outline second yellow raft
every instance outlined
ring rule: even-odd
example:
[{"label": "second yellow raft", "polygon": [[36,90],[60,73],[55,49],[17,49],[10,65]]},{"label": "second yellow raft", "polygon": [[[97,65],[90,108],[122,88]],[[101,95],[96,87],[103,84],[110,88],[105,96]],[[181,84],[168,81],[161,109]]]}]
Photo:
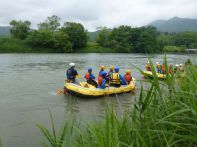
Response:
[{"label": "second yellow raft", "polygon": [[[143,71],[143,74],[148,77],[151,78],[153,78],[153,73],[150,71]],[[159,79],[166,79],[166,74],[156,73],[156,75],[158,78]]]}]

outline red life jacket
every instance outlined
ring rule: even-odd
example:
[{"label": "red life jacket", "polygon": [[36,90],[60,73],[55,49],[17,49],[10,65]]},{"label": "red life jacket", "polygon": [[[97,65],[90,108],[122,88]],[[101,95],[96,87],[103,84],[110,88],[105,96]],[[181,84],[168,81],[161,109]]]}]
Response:
[{"label": "red life jacket", "polygon": [[90,73],[88,71],[85,76],[85,77],[87,81],[90,80]]},{"label": "red life jacket", "polygon": [[102,85],[103,79],[100,75],[98,78],[98,84],[101,85]]},{"label": "red life jacket", "polygon": [[124,77],[126,81],[126,82],[130,82],[132,80],[132,76],[127,74],[126,73]]}]

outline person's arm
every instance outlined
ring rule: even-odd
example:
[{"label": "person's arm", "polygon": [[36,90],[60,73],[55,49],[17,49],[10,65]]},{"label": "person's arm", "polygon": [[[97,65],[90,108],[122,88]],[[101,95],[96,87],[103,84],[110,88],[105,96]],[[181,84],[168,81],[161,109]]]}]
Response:
[{"label": "person's arm", "polygon": [[76,77],[78,74],[77,70],[74,69],[74,76]]},{"label": "person's arm", "polygon": [[106,80],[104,78],[102,82],[102,87],[105,88],[106,86]]},{"label": "person's arm", "polygon": [[94,73],[93,75],[92,72],[90,76],[92,78],[90,79],[95,79]]},{"label": "person's arm", "polygon": [[118,75],[120,76],[121,84],[123,85],[127,85],[126,81],[122,75]]}]

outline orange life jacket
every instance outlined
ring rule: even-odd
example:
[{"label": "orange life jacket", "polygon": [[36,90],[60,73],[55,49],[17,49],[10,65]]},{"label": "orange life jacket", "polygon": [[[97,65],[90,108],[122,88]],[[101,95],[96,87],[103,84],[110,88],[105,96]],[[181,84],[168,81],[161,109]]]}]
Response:
[{"label": "orange life jacket", "polygon": [[126,82],[130,82],[132,80],[132,76],[127,74],[126,73],[124,77],[126,81]]},{"label": "orange life jacket", "polygon": [[90,74],[91,73],[87,72],[85,77],[87,81],[90,80]]},{"label": "orange life jacket", "polygon": [[162,65],[162,70],[165,71],[165,64]]},{"label": "orange life jacket", "polygon": [[147,71],[151,71],[151,68],[149,63],[146,64],[146,69]]},{"label": "orange life jacket", "polygon": [[98,78],[98,84],[101,85],[102,85],[103,79],[100,75]]}]

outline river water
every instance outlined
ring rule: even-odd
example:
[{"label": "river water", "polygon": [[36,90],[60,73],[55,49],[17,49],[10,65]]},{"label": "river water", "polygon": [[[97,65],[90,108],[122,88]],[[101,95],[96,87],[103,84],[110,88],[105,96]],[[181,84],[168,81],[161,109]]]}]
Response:
[{"label": "river water", "polygon": [[[93,117],[102,116],[104,113],[106,98],[89,99],[73,97],[69,95],[67,96],[62,95],[58,96],[54,95],[56,88],[62,88],[65,80],[65,70],[67,69],[70,62],[75,62],[79,74],[84,75],[88,67],[93,67],[93,72],[97,77],[100,65],[105,65],[108,69],[110,65],[115,65],[120,67],[120,73],[124,74],[127,69],[131,69],[133,77],[134,77],[138,80],[142,80],[142,77],[133,66],[134,65],[142,69],[147,61],[147,56],[143,54],[0,54],[0,137],[4,147],[30,147],[41,146],[41,141],[43,141],[42,135],[40,131],[36,126],[36,123],[40,123],[47,127],[50,127],[49,116],[49,111],[51,109],[58,129],[66,113],[71,110],[79,119],[87,121],[92,119]],[[111,97],[106,100],[117,103],[117,110],[122,110],[130,107],[137,96],[139,89],[136,95],[126,94],[118,95],[118,97]],[[167,55],[169,63],[184,63],[192,55],[182,55],[170,54]],[[163,60],[163,55],[154,54],[150,56],[154,63],[158,60],[161,64]],[[196,58],[197,56],[193,55],[192,59]],[[83,81],[84,77],[78,80]],[[137,86],[140,85],[138,81]]]}]

